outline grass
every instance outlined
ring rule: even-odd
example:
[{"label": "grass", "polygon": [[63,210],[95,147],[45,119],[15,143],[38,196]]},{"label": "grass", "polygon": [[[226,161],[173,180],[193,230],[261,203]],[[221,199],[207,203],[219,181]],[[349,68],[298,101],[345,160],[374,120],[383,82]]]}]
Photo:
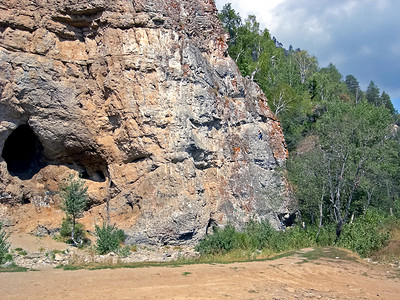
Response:
[{"label": "grass", "polygon": [[11,266],[7,267],[0,267],[0,273],[11,272],[27,272],[29,270],[28,268],[17,266],[14,262]]},{"label": "grass", "polygon": [[372,259],[383,262],[385,262],[400,261],[400,220],[395,220],[397,221],[392,221],[388,226],[388,228],[391,233],[391,237],[388,243],[384,248],[380,249],[372,254]]},{"label": "grass", "polygon": [[175,268],[187,265],[202,264],[208,264],[212,265],[219,264],[230,264],[240,262],[267,261],[271,261],[297,254],[297,251],[288,251],[284,253],[266,256],[265,254],[262,255],[258,254],[250,257],[246,252],[241,258],[236,252],[233,256],[228,253],[223,255],[205,256],[189,259],[179,259],[174,261],[164,262],[146,262],[124,263],[120,262],[114,263],[74,263],[58,266],[57,269],[62,269],[67,271],[72,270],[78,270],[82,269],[89,270],[114,269],[125,268],[136,268],[159,267],[166,267]]},{"label": "grass", "polygon": [[300,257],[304,258],[306,259],[298,263],[298,264],[302,264],[303,263],[317,260],[322,258],[336,260],[334,259],[338,259],[350,261],[357,261],[357,256],[348,250],[332,247],[314,247],[312,251],[309,251],[304,253],[300,253]]},{"label": "grass", "polygon": [[27,255],[27,251],[26,251],[23,249],[19,247],[17,248],[15,248],[14,251],[18,252],[18,254],[23,256]]}]

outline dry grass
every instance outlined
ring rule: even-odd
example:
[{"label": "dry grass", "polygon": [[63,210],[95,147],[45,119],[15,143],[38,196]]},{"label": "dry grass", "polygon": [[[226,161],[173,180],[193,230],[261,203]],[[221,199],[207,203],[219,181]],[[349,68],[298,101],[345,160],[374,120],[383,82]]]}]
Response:
[{"label": "dry grass", "polygon": [[400,220],[396,220],[398,221],[394,221],[389,225],[389,229],[391,234],[391,238],[388,245],[374,253],[372,257],[373,259],[378,261],[387,262],[400,261]]}]

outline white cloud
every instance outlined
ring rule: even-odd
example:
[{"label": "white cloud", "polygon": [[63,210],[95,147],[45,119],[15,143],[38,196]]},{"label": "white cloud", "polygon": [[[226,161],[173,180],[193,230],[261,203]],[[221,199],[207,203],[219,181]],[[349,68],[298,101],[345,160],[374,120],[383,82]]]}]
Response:
[{"label": "white cloud", "polygon": [[367,56],[371,55],[373,52],[374,51],[370,47],[366,45],[362,45],[359,50],[358,53],[358,55]]}]

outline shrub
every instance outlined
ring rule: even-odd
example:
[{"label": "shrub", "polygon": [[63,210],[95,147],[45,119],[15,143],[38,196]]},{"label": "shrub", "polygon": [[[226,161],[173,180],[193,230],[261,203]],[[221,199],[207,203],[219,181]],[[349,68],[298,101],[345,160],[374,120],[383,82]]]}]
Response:
[{"label": "shrub", "polygon": [[299,226],[289,228],[285,231],[277,231],[272,228],[268,221],[259,222],[249,221],[241,232],[236,231],[233,226],[228,225],[223,229],[216,228],[213,234],[205,237],[195,248],[201,255],[208,254],[214,255],[217,254],[222,254],[237,249],[254,251],[257,250],[266,250],[269,252],[279,252],[318,245],[325,246],[332,245],[336,235],[334,226],[329,226],[321,228],[318,238],[317,235],[318,229],[316,226],[305,229]]},{"label": "shrub", "polygon": [[121,243],[123,243],[125,239],[125,235],[124,231],[108,224],[103,223],[102,228],[96,225],[95,230],[97,238],[97,243],[96,248],[100,255],[106,254],[113,251],[116,252],[118,249]]},{"label": "shrub", "polygon": [[222,229],[215,227],[212,235],[205,236],[207,237],[198,243],[195,248],[196,251],[200,252],[200,254],[219,254],[228,252],[238,247],[239,243],[240,237],[239,238],[240,233],[236,232],[235,228],[231,225],[227,225],[226,227]]},{"label": "shrub", "polygon": [[[72,223],[71,219],[68,217],[63,219],[60,229],[60,235],[66,243],[73,243],[72,238],[71,240],[72,227]],[[87,244],[90,242],[86,235],[83,225],[79,223],[75,223],[75,228],[74,237],[75,241],[76,241],[82,245],[83,244]]]},{"label": "shrub", "polygon": [[369,255],[374,251],[385,246],[389,239],[389,232],[383,229],[383,223],[385,220],[385,216],[378,211],[369,209],[365,215],[358,218],[354,223],[345,225],[336,245],[347,248],[358,253],[361,257],[365,257]]},{"label": "shrub", "polygon": [[10,245],[7,241],[9,234],[6,233],[2,228],[3,226],[1,222],[0,223],[0,265],[9,260],[8,250],[9,250]]},{"label": "shrub", "polygon": [[248,237],[248,243],[247,248],[253,250],[260,249],[264,248],[275,234],[275,230],[271,226],[268,221],[258,222],[254,221],[250,221],[244,228],[244,232]]},{"label": "shrub", "polygon": [[126,257],[130,255],[131,253],[131,247],[128,245],[124,246],[126,247],[120,247],[118,251],[118,255],[122,257]]},{"label": "shrub", "polygon": [[[332,223],[323,226],[320,231],[318,237],[316,237],[316,244],[319,246],[329,246],[333,245],[336,238],[336,225]],[[315,237],[318,231],[318,227],[316,225],[315,228]]]}]

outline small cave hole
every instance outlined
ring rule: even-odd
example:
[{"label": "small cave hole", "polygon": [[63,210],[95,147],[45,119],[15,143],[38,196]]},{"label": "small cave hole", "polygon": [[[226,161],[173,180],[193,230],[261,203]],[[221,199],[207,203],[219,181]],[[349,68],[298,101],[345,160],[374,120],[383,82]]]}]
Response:
[{"label": "small cave hole", "polygon": [[82,172],[81,170],[80,177],[83,179],[90,179],[90,176],[86,170],[85,168]]},{"label": "small cave hole", "polygon": [[294,213],[287,213],[285,214],[279,214],[278,217],[281,222],[285,227],[289,227],[293,226],[294,223],[296,218],[296,214]]},{"label": "small cave hole", "polygon": [[181,241],[187,241],[192,239],[194,234],[194,232],[185,232],[187,233],[183,233],[179,235],[178,239]]},{"label": "small cave hole", "polygon": [[218,228],[218,224],[217,223],[214,219],[210,218],[208,224],[206,228],[206,234],[208,235],[213,233],[215,228]]},{"label": "small cave hole", "polygon": [[22,200],[22,204],[26,205],[24,204],[30,204],[31,202],[29,198],[25,197],[23,197]]},{"label": "small cave hole", "polygon": [[24,124],[19,126],[9,135],[4,144],[4,147],[1,155],[7,164],[8,171],[12,176],[16,176],[23,180],[31,179],[35,174],[39,172],[41,168],[46,164],[43,155],[43,146],[29,125]]},{"label": "small cave hole", "polygon": [[106,178],[103,172],[104,171],[99,170],[97,171],[96,172],[96,173],[100,180],[103,182],[107,179]]}]

